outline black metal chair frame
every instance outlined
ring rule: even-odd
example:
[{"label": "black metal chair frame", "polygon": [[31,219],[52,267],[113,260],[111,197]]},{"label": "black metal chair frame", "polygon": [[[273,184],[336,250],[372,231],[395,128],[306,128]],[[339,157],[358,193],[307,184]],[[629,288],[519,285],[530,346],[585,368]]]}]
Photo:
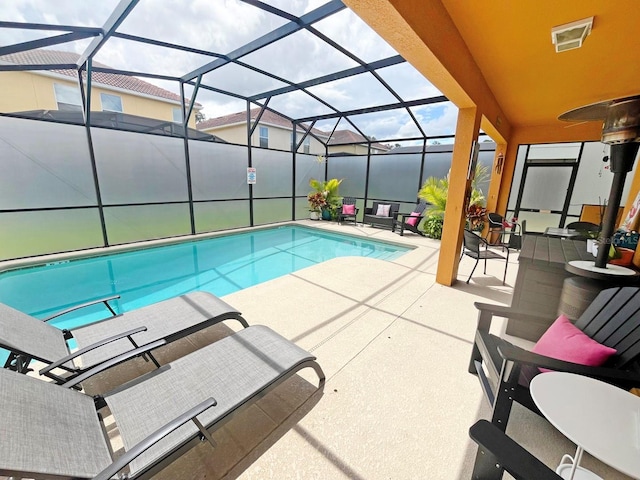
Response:
[{"label": "black metal chair frame", "polygon": [[345,196],[343,198],[342,205],[339,210],[337,220],[339,224],[346,220],[353,221],[357,226],[357,215],[359,210],[356,206],[354,214],[344,214],[342,210],[342,206],[347,205],[356,205],[356,197]]},{"label": "black metal chair frame", "polygon": [[[404,236],[404,231],[405,229],[422,236],[425,236],[425,233],[418,228],[421,222],[424,217],[424,213],[427,207],[427,203],[423,201],[419,201],[414,207],[414,211],[407,213],[398,213],[398,219],[394,223],[392,231],[399,227],[400,229],[399,235]],[[418,219],[415,225],[412,225],[406,222],[410,218],[416,218],[416,215],[412,215],[412,213],[419,213]]]},{"label": "black metal chair frame", "polygon": [[[505,252],[506,250],[506,257],[489,249],[490,244],[484,239],[475,233],[467,229],[464,230],[463,249],[460,259],[461,260],[465,255],[475,259],[476,262],[466,282],[468,284],[480,260],[484,260],[484,274],[486,274],[487,259],[499,259],[505,261],[505,269],[503,279],[503,286],[506,281],[506,276],[509,259],[509,249],[504,245],[500,245]],[[484,249],[480,248],[483,244]]]},{"label": "black metal chair frame", "polygon": [[[493,212],[487,214],[488,226],[487,242],[493,246],[504,246],[518,250],[520,250],[522,241],[523,230],[521,225],[516,222],[507,222],[502,215]],[[504,241],[505,234],[509,236],[508,241]],[[491,241],[495,236],[497,241]],[[510,226],[505,226],[506,223]]]}]

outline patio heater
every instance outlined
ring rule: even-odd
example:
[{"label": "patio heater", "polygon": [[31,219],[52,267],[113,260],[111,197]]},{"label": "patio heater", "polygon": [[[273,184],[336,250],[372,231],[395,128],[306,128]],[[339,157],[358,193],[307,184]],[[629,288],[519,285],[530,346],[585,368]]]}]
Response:
[{"label": "patio heater", "polygon": [[604,120],[601,141],[610,145],[610,169],[614,175],[602,226],[601,237],[605,242],[598,250],[598,254],[595,261],[595,268],[606,268],[611,243],[626,176],[632,169],[640,144],[640,95],[600,102],[575,109],[560,115],[559,119],[565,121],[585,121]]}]

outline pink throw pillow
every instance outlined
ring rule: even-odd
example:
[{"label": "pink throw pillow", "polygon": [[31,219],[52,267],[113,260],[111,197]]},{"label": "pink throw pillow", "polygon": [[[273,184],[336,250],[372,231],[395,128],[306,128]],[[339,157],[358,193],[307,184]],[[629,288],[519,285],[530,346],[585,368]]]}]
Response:
[{"label": "pink throw pillow", "polygon": [[410,217],[408,217],[405,221],[405,223],[412,226],[416,226],[416,225],[418,222],[419,218],[418,217],[422,214],[418,212],[412,212]]},{"label": "pink throw pillow", "polygon": [[[616,350],[601,344],[589,337],[571,323],[569,319],[564,315],[560,315],[540,338],[532,350],[532,352],[553,358],[574,363],[591,366],[599,366],[603,364],[613,355],[618,352]],[[539,370],[543,372],[551,370],[540,368]]]},{"label": "pink throw pillow", "polygon": [[342,205],[342,213],[346,215],[354,215],[355,213],[355,205],[352,204]]}]

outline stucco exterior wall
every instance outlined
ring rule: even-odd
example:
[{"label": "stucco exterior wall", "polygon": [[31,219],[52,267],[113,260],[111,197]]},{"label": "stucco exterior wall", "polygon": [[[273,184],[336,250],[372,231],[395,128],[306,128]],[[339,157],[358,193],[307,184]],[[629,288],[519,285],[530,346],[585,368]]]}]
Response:
[{"label": "stucco exterior wall", "polygon": [[[57,110],[57,104],[54,89],[55,83],[76,87],[77,83],[69,77],[54,76],[28,72],[1,72],[0,77],[0,88],[3,94],[0,98],[0,112],[7,113],[32,110]],[[151,98],[128,93],[123,90],[105,88],[97,85],[93,85],[91,97],[92,110],[101,111],[102,107],[100,93],[106,93],[119,96],[122,101],[123,112],[134,115],[168,121],[173,121],[173,109],[180,107],[179,103],[173,103],[169,100]],[[195,119],[193,113],[188,125],[195,129]]]}]

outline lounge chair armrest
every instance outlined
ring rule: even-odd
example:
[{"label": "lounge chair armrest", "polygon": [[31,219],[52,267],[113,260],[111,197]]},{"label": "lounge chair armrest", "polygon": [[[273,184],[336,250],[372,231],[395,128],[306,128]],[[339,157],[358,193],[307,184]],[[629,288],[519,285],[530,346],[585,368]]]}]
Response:
[{"label": "lounge chair armrest", "polygon": [[92,306],[100,303],[104,303],[107,308],[109,309],[113,316],[117,315],[113,309],[108,302],[120,298],[120,295],[115,295],[115,296],[104,298],[89,302],[66,309],[44,319],[41,321],[47,322],[53,319],[74,311],[90,306]]},{"label": "lounge chair armrest", "polygon": [[167,341],[164,339],[156,341],[134,349],[112,358],[80,374],[75,376],[61,385],[64,387],[71,388],[92,376],[130,359],[148,352],[161,346],[166,345]]},{"label": "lounge chair armrest", "polygon": [[537,324],[545,328],[550,324],[549,318],[544,317],[501,305],[489,304],[478,302],[474,302],[474,306],[478,309],[478,330],[484,331],[488,332],[492,321],[493,317],[503,317],[509,319],[510,324],[524,323],[529,326],[533,324]]},{"label": "lounge chair armrest", "polygon": [[640,385],[640,376],[638,373],[619,369],[604,367],[596,367],[573,363],[548,357],[531,352],[513,345],[504,344],[497,347],[500,354],[504,359],[525,365],[529,365],[552,370],[573,373],[629,386],[629,388]]},{"label": "lounge chair armrest", "polygon": [[157,430],[138,443],[120,457],[107,468],[94,477],[94,480],[109,480],[136,458],[149,448],[178,428],[192,420],[198,415],[210,408],[217,405],[217,401],[212,397],[210,397]]},{"label": "lounge chair armrest", "polygon": [[494,456],[499,466],[498,468],[503,468],[517,479],[556,480],[563,479],[561,477],[508,436],[497,427],[488,421],[483,419],[475,423],[469,430],[469,435],[481,448]]},{"label": "lounge chair armrest", "polygon": [[39,375],[45,375],[50,371],[89,351],[93,350],[117,340],[127,337],[136,333],[142,332],[147,330],[147,327],[141,326],[104,339],[74,352],[52,363],[39,371]]}]

